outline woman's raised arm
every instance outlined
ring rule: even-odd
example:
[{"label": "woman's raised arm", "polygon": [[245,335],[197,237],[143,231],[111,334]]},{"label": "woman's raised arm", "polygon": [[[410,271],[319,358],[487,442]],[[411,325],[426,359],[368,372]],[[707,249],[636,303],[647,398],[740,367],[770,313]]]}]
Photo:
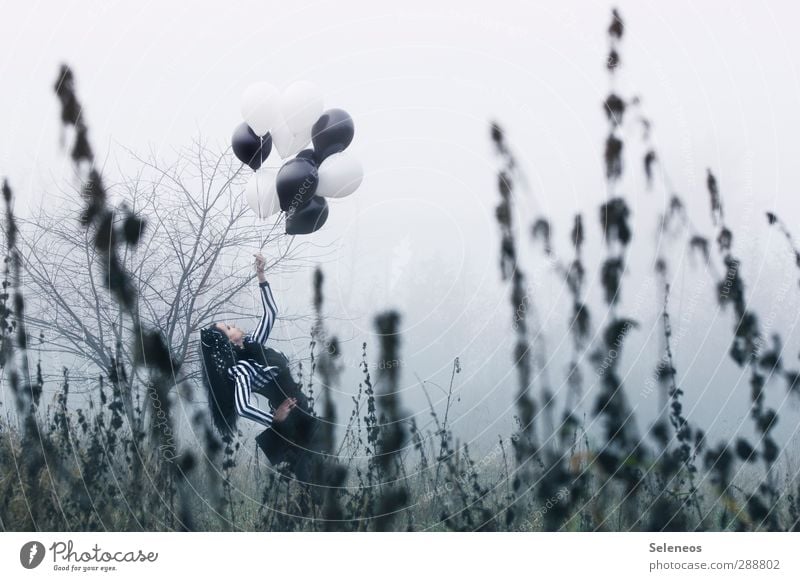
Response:
[{"label": "woman's raised arm", "polygon": [[263,255],[259,254],[256,255],[255,266],[258,277],[263,311],[262,317],[251,336],[254,341],[264,344],[269,337],[277,315],[277,307],[274,300],[270,286],[265,277],[264,271],[265,261]]},{"label": "woman's raised arm", "polygon": [[257,326],[252,333],[252,339],[257,342],[264,344],[267,340],[273,327],[277,314],[277,309],[268,281],[259,283],[263,312],[262,316]]}]

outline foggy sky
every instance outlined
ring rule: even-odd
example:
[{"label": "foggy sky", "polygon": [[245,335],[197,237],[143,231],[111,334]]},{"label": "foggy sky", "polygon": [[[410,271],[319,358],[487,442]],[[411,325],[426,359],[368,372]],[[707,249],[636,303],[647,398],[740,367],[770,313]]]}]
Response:
[{"label": "foggy sky", "polygon": [[[297,79],[311,79],[323,89],[326,105],[350,111],[357,127],[353,148],[363,161],[367,177],[357,194],[332,204],[330,221],[313,239],[334,248],[325,264],[328,313],[343,320],[330,329],[344,338],[346,373],[341,400],[344,406],[356,387],[361,341],[369,341],[373,360],[377,355],[371,320],[375,312],[392,307],[402,311],[404,403],[422,425],[429,420],[417,376],[446,388],[454,357],[461,357],[454,429],[467,440],[510,431],[516,380],[509,363],[512,350],[507,287],[499,282],[495,176],[497,167],[488,138],[488,121],[502,123],[530,181],[517,200],[524,268],[535,285],[535,305],[547,336],[549,383],[560,394],[569,351],[565,289],[532,246],[526,229],[537,215],[552,218],[558,253],[571,256],[567,237],[573,214],[581,210],[589,227],[589,259],[603,256],[596,208],[606,197],[601,152],[607,127],[601,104],[610,88],[604,65],[610,2],[306,2],[266,2],[3,2],[4,32],[0,36],[1,118],[0,173],[9,179],[18,196],[18,209],[45,202],[53,182],[73,178],[68,157],[60,147],[57,104],[52,88],[60,62],[72,65],[97,155],[128,167],[118,145],[165,156],[199,136],[224,148],[240,119],[239,98],[246,85],[263,79],[281,87]],[[797,362],[797,273],[784,241],[763,219],[764,210],[777,211],[800,237],[797,144],[800,125],[796,4],[738,1],[616,2],[627,25],[616,91],[627,98],[640,94],[672,185],[686,200],[696,226],[713,238],[704,181],[707,166],[717,174],[748,290],[755,304],[787,342],[787,361]],[[674,325],[690,315],[675,351],[690,419],[719,433],[747,432],[748,379],[727,359],[732,314],[717,311],[708,275],[676,250],[672,261]],[[642,321],[624,358],[630,400],[651,414],[658,398],[641,396],[641,386],[660,355],[658,290],[647,286],[657,237],[652,228],[668,193],[661,184],[647,193],[634,132],[630,132],[630,152],[621,189],[631,206],[637,231],[620,307]],[[289,313],[310,309],[310,271],[272,282],[280,308]],[[798,413],[775,383],[767,401],[782,412],[782,442],[797,429]],[[602,290],[592,270],[588,292],[600,324]],[[300,331],[278,322],[278,336],[296,336]],[[432,385],[431,394],[441,411],[442,392]],[[774,297],[783,284],[790,289],[779,301]]]}]

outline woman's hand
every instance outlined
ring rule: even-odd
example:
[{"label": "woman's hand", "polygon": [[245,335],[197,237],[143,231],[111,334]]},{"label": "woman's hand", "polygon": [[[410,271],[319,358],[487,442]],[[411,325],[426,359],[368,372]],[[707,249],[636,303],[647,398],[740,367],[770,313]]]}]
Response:
[{"label": "woman's hand", "polygon": [[266,260],[261,252],[254,254],[255,258],[255,267],[256,273],[260,282],[265,282],[265,272]]},{"label": "woman's hand", "polygon": [[297,402],[296,398],[288,398],[282,402],[275,411],[273,415],[273,422],[277,422],[279,423],[285,421],[292,409],[296,408]]}]

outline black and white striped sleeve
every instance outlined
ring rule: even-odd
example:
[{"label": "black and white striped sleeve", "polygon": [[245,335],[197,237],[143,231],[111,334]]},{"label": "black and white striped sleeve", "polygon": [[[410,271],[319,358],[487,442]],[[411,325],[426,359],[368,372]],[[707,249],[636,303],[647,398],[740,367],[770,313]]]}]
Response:
[{"label": "black and white striped sleeve", "polygon": [[273,420],[273,414],[262,410],[251,404],[251,376],[243,365],[239,364],[233,367],[233,374],[235,381],[235,405],[237,413],[241,416],[261,424],[267,427],[271,427]]},{"label": "black and white striped sleeve", "polygon": [[277,307],[275,303],[269,283],[265,281],[259,284],[261,292],[261,298],[263,310],[263,315],[257,326],[251,335],[253,341],[263,344],[267,341],[277,316]]}]

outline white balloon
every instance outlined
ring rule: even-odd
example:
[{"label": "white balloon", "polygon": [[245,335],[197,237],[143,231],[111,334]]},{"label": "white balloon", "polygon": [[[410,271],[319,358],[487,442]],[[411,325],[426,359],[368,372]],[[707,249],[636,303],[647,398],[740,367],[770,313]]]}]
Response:
[{"label": "white balloon", "polygon": [[265,82],[260,82],[251,85],[244,91],[241,103],[241,112],[243,117],[255,134],[262,136],[269,132],[271,127],[281,118],[281,95],[273,85]]},{"label": "white balloon", "polygon": [[275,185],[277,172],[269,169],[262,169],[254,173],[245,188],[246,199],[248,204],[260,219],[266,219],[280,212],[280,206]]},{"label": "white balloon", "polygon": [[322,162],[318,169],[318,183],[315,195],[331,198],[343,198],[355,192],[363,180],[363,166],[356,156],[350,151],[346,150],[331,155]]},{"label": "white balloon", "polygon": [[281,157],[285,159],[297,153],[309,144],[313,125],[323,113],[323,102],[321,92],[316,85],[308,81],[299,81],[292,84],[280,93],[273,85],[263,82],[256,83],[248,87],[243,94],[241,108],[243,118],[257,135],[262,136],[269,132],[276,150]]},{"label": "white balloon", "polygon": [[318,86],[309,81],[297,81],[285,89],[281,97],[281,108],[287,126],[294,135],[308,133],[310,138],[311,128],[323,113],[323,99],[321,91]]},{"label": "white balloon", "polygon": [[295,133],[291,131],[285,121],[281,121],[272,127],[270,133],[274,147],[282,159],[286,159],[294,155],[303,149],[311,140],[311,127],[299,133]]}]

